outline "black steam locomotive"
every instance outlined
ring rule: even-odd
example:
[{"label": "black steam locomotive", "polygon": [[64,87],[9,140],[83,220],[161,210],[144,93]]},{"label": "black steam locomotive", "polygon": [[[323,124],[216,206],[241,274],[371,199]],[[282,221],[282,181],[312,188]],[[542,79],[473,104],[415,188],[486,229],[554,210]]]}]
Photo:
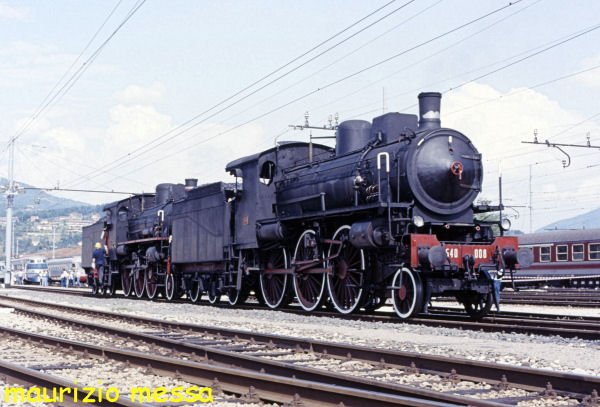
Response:
[{"label": "black steam locomotive", "polygon": [[431,296],[455,296],[474,318],[487,314],[494,299],[494,277],[530,262],[530,252],[518,249],[517,238],[494,235],[494,230],[507,225],[501,221],[477,221],[477,213],[502,210],[501,206],[475,206],[474,201],[481,189],[483,172],[481,155],[466,136],[457,131],[440,127],[440,93],[419,94],[420,116],[390,112],[369,122],[357,120],[342,122],[336,130],[336,149],[312,143],[284,142],[274,148],[230,162],[225,169],[236,178],[234,183],[218,182],[197,187],[196,180],[186,180],[186,184],[159,184],[155,194],[140,194],[105,206],[105,219],[84,229],[82,261],[89,268],[94,243],[102,239],[107,253],[107,279],[94,285],[94,291],[110,294],[120,287],[126,296],[155,298],[160,292],[169,300],[185,296],[196,303],[204,294],[212,304],[218,302],[224,294],[231,305],[242,303],[252,291],[259,301],[274,309],[296,300],[305,311],[313,311],[327,302],[341,313],[379,308],[390,296],[397,315],[404,319],[426,310]]}]

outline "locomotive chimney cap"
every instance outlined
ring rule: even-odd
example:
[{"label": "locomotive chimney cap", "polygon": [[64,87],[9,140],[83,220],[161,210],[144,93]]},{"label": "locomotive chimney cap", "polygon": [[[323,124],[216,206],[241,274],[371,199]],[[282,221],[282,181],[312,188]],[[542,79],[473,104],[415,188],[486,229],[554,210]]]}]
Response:
[{"label": "locomotive chimney cap", "polygon": [[441,99],[441,93],[437,92],[423,92],[418,95],[419,103],[419,130],[431,130],[441,127],[440,113]]},{"label": "locomotive chimney cap", "polygon": [[196,178],[186,178],[185,181],[185,187],[186,191],[188,191],[197,187],[198,179]]}]

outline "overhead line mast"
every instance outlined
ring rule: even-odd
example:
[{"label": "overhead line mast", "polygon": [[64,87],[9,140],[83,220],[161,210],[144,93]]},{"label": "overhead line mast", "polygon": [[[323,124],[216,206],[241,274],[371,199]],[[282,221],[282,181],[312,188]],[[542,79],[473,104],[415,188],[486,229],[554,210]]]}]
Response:
[{"label": "overhead line mast", "polygon": [[5,254],[6,256],[4,283],[5,287],[10,287],[12,282],[12,271],[11,267],[12,249],[12,210],[14,202],[14,196],[18,193],[23,191],[14,181],[14,152],[16,137],[10,139],[9,151],[8,172],[8,184],[4,186],[0,187],[0,190],[6,194],[7,201],[6,218]]}]

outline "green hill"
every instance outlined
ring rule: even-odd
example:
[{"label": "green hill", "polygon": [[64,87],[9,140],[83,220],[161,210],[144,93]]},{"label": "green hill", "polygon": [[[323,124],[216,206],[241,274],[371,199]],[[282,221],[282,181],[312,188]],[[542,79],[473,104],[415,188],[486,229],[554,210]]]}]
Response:
[{"label": "green hill", "polygon": [[[36,187],[20,182],[17,183],[24,188],[25,193],[21,193],[16,196],[14,200],[14,213],[24,215],[29,213],[37,215],[40,211],[61,210],[69,208],[77,208],[94,207],[92,205],[74,200],[54,196],[42,190],[30,189]],[[6,215],[6,200],[5,196],[0,194],[0,200],[4,201],[0,203],[0,216],[3,217]],[[0,185],[7,185],[8,181],[4,178],[0,178]]]}]

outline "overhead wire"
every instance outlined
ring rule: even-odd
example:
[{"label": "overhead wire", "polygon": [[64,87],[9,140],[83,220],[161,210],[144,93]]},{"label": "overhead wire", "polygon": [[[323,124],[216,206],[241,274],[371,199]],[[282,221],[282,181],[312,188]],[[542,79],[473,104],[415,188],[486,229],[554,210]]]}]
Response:
[{"label": "overhead wire", "polygon": [[[370,24],[302,63],[265,84],[217,111],[197,122],[200,118],[245,92],[260,83],[311,53],[379,12],[397,0],[392,0],[351,24],[327,39],[312,47],[298,56],[243,88],[232,95],[225,98],[214,105],[181,124],[131,152],[123,155],[104,166],[103,173],[105,173],[121,166],[122,164],[114,165],[125,159],[130,161],[133,154],[137,153],[142,154],[151,149],[153,149],[187,132],[205,122],[209,119],[247,99],[260,91],[292,73],[371,27],[386,18],[401,10],[416,0],[410,0]],[[165,140],[163,139],[178,130],[182,130]],[[154,144],[160,141],[162,141],[158,144]],[[74,185],[78,185],[77,181]]]},{"label": "overhead wire", "polygon": [[[239,113],[243,113],[291,89],[333,66],[359,51],[397,29],[440,4],[445,0],[438,0],[438,1],[408,17],[398,24],[397,24],[358,47],[340,57],[323,67],[307,75],[301,79],[270,95],[255,103],[244,111]],[[320,107],[316,107],[317,110]]]},{"label": "overhead wire", "polygon": [[[394,98],[410,94],[414,94],[418,92],[438,85],[485,69],[508,61],[512,61],[508,64],[496,69],[499,71],[505,69],[524,60],[531,58],[536,55],[547,51],[566,42],[570,41],[597,29],[599,25],[595,25],[574,32],[556,39],[544,43],[491,63],[442,79],[436,81],[410,90],[392,94],[390,97]],[[434,55],[444,52],[462,42],[504,20],[501,19],[496,22],[471,35],[466,37],[435,53]],[[395,75],[432,57],[428,55],[426,58],[409,65],[398,71],[381,79],[380,81]],[[468,81],[443,92],[447,93],[453,89],[478,80],[476,77]],[[351,117],[357,117],[377,111],[379,109],[374,109],[367,111],[352,115]],[[538,3],[537,2],[525,7],[506,17],[505,19],[514,15]],[[347,111],[362,109],[376,104],[370,103]],[[490,71],[486,71],[482,76],[488,76],[496,73],[495,69]],[[416,103],[401,109],[404,111],[416,107]],[[363,90],[371,86],[371,84],[359,90]],[[445,114],[446,116],[454,113],[453,111]],[[585,73],[585,70],[575,74],[580,74]],[[538,87],[545,84],[539,84]],[[525,56],[520,60],[521,56]],[[561,80],[557,78],[555,81]],[[346,94],[344,97],[350,96]]]},{"label": "overhead wire", "polygon": [[[8,141],[4,150],[8,151],[9,146],[23,136],[31,124],[38,118],[50,107],[58,102],[75,84],[83,74],[92,64],[111,40],[141,7],[147,0],[138,0],[130,10],[123,20],[101,44],[96,49],[92,55],[86,59],[78,70],[74,72],[68,80],[49,98],[45,97],[46,102],[41,104],[27,124],[19,129]],[[111,16],[117,8],[113,8],[109,16]],[[96,36],[100,29],[93,35]],[[103,24],[106,25],[107,18]]]},{"label": "overhead wire", "polygon": [[[76,175],[80,174],[75,170],[73,170],[64,165],[62,158],[58,158],[55,160],[52,159],[52,154],[46,151],[42,158],[48,164],[54,167]],[[31,157],[34,155],[39,155],[39,151],[36,151],[30,147],[29,151],[29,155],[21,151],[25,158],[42,173],[44,174],[48,173],[37,166],[36,161]],[[90,178],[89,180],[99,187],[103,187],[109,190],[113,188],[113,186],[107,183],[103,183]],[[142,185],[139,179],[129,178],[125,178],[126,181],[141,185]],[[16,144],[17,148],[20,146],[28,147],[23,144]],[[51,184],[53,182],[45,177]],[[89,165],[89,163],[85,163],[85,165]],[[83,163],[83,160],[78,162]]]},{"label": "overhead wire", "polygon": [[[361,69],[353,73],[333,81],[314,90],[297,97],[264,113],[257,115],[252,118],[215,135],[207,137],[185,148],[187,149],[192,148],[211,140],[229,133],[255,121],[270,115],[282,109],[332,86],[336,85],[361,74],[376,67],[380,66],[410,52],[453,33],[485,19],[521,2],[522,0],[518,0],[495,9],[467,22],[409,48]],[[176,150],[174,153],[162,156],[153,162],[162,161],[169,158],[180,152]],[[127,176],[152,164],[150,163],[126,173]]]},{"label": "overhead wire", "polygon": [[23,136],[30,126],[36,120],[48,109],[60,101],[77,82],[82,75],[92,64],[108,44],[122,28],[136,13],[147,0],[137,0],[124,18],[110,34],[81,65],[57,91],[56,89],[68,73],[90,46],[117,9],[121,2],[119,1],[102,23],[76,59],[69,68],[44,99],[30,118],[9,140],[5,147],[4,151],[8,151],[9,146]]},{"label": "overhead wire", "polygon": [[[73,73],[69,79],[54,94],[42,107],[36,118],[53,104],[58,103],[66,93],[68,93],[83,74],[92,64],[102,51],[114,37],[142,6],[147,0],[138,0],[123,20],[112,32],[83,63],[78,70]],[[21,137],[26,129],[24,129],[11,138],[8,145]]]},{"label": "overhead wire", "polygon": [[[444,53],[457,46],[469,40],[515,16],[527,10],[544,0],[538,0],[507,15],[460,39],[422,58],[412,62],[393,72],[377,80],[335,99],[317,107],[314,109],[320,109],[329,106],[342,100],[345,100],[354,95],[366,89],[371,88],[375,85],[393,77],[407,70]],[[391,94],[392,98],[407,94],[413,94],[422,88],[403,92],[400,94]],[[372,110],[351,117],[357,117],[365,114],[372,113],[379,110],[379,108]],[[374,105],[373,102],[355,109],[362,109]],[[347,110],[341,112],[347,112]]]},{"label": "overhead wire", "polygon": [[[17,132],[15,138],[20,137],[42,113],[48,106],[47,102],[53,97],[54,93],[58,87],[63,81],[82,57],[85,52],[86,52],[121,4],[123,0],[118,0],[115,6],[111,10],[107,16],[75,59],[48,93],[39,105],[28,121],[24,122]],[[72,80],[71,78],[67,83]]]}]

